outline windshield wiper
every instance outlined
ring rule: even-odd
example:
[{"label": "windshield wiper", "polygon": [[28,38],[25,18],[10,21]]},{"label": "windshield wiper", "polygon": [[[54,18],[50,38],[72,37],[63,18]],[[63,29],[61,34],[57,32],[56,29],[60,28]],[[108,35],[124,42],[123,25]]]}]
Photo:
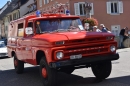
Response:
[{"label": "windshield wiper", "polygon": [[68,29],[58,29],[53,32],[55,32],[66,31],[68,31]]},{"label": "windshield wiper", "polygon": [[42,34],[46,33],[50,33],[50,31],[45,31],[40,33],[42,33]]}]

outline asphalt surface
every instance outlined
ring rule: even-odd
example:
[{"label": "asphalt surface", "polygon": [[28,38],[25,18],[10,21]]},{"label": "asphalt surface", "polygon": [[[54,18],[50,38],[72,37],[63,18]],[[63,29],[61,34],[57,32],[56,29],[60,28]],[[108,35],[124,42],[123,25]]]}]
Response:
[{"label": "asphalt surface", "polygon": [[[110,77],[105,80],[101,81],[101,82],[96,80],[94,75],[93,74],[91,70],[91,68],[84,68],[75,70],[72,74],[69,75],[61,72],[59,72],[57,76],[58,80],[57,81],[58,85],[56,86],[130,86],[130,49],[128,48],[126,49],[121,49],[117,51],[119,53],[120,57],[120,59],[112,62],[112,64],[113,68]],[[39,72],[39,68],[38,66],[34,66],[27,64],[24,65],[26,66],[23,74],[16,74],[13,65],[13,59],[11,58],[1,58],[0,61],[0,86],[43,86],[40,77]]]}]

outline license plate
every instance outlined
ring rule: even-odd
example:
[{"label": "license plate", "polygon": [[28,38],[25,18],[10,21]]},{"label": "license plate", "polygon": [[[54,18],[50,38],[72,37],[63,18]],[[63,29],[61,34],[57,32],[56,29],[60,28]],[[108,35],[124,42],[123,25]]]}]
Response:
[{"label": "license plate", "polygon": [[70,59],[78,59],[82,58],[82,55],[80,54],[78,55],[72,55],[71,54]]}]

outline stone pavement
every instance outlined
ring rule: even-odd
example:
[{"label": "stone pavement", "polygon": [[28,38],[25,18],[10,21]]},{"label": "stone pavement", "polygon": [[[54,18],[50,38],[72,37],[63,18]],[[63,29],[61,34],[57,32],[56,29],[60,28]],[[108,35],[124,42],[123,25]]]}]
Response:
[{"label": "stone pavement", "polygon": [[[84,68],[75,70],[72,74],[69,75],[64,73],[58,73],[58,81],[57,79],[58,86],[130,86],[130,53],[130,49],[128,48],[124,49],[120,49],[116,52],[118,52],[120,56],[120,59],[112,62],[113,66],[112,72],[110,76],[110,77],[105,80],[101,81],[103,82],[98,82],[95,78],[91,70],[91,68]],[[11,58],[4,58],[0,59],[0,86],[42,86],[42,81],[41,83],[39,72],[39,68],[37,66],[35,67],[31,65],[27,64],[26,63],[26,67],[24,73],[20,75],[16,74],[13,67],[13,59]]]}]

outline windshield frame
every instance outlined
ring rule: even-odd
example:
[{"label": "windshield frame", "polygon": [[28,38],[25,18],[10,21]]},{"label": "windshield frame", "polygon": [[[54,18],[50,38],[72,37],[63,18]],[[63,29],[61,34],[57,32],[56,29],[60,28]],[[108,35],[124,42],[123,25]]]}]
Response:
[{"label": "windshield frame", "polygon": [[[52,18],[50,18],[46,19],[48,18],[43,18],[37,19],[34,21],[35,29],[36,34],[48,33],[57,32],[62,32],[60,31],[64,32],[68,31],[72,31],[73,30],[68,30],[70,29],[66,30],[65,29],[63,30],[59,29],[54,31],[40,31],[41,29],[37,28],[37,22],[40,21],[47,21],[54,20],[58,20],[58,18],[56,17]],[[70,17],[72,18],[68,17],[62,17],[64,18],[59,17],[59,20],[68,20],[66,19],[71,20],[78,20],[78,26],[80,25],[80,27],[78,27],[79,28],[79,31],[85,31],[85,30],[79,17],[75,16],[77,17]],[[36,31],[39,29],[39,31],[39,32]],[[80,28],[81,27],[82,27],[82,29]],[[79,22],[80,22],[80,23],[79,24]],[[76,30],[76,32],[77,32],[77,31]]]}]

